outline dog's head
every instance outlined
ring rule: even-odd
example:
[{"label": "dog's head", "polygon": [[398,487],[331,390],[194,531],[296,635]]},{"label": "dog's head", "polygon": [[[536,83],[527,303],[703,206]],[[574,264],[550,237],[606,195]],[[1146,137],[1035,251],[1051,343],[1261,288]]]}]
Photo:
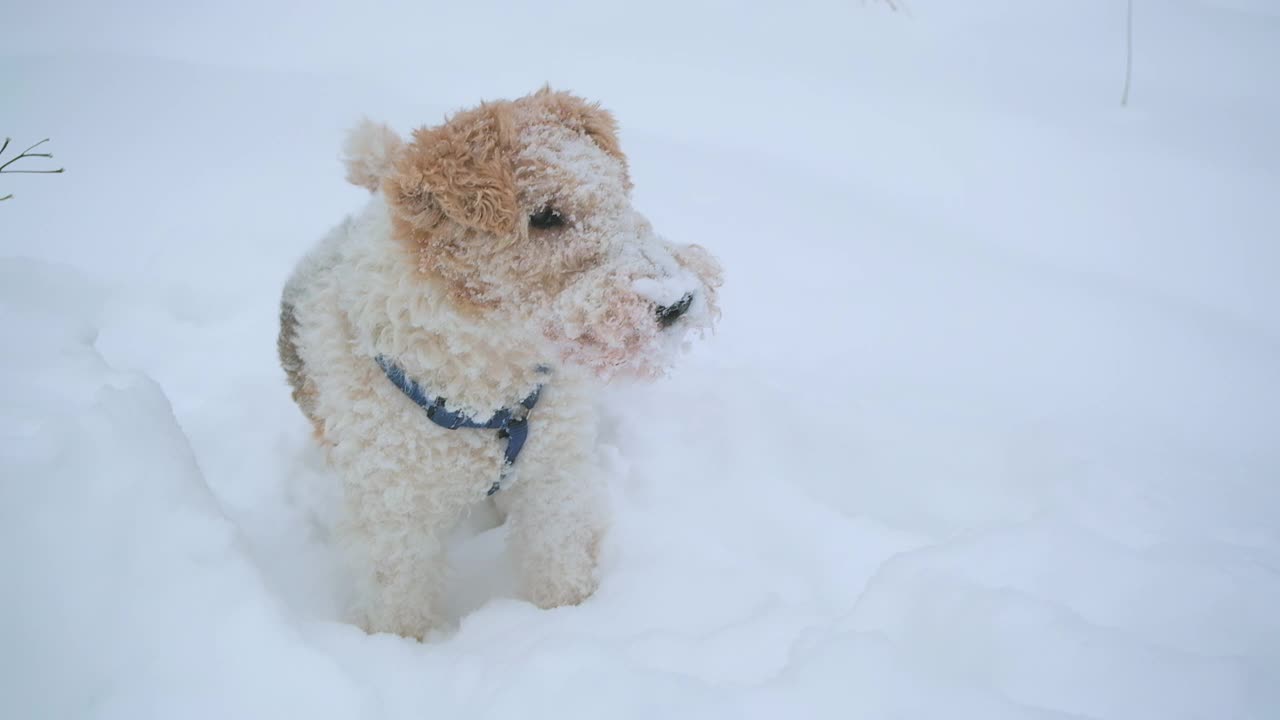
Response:
[{"label": "dog's head", "polygon": [[457,310],[480,320],[490,318],[536,329],[539,341],[548,341],[561,358],[607,376],[620,372],[644,376],[662,373],[689,331],[709,329],[717,315],[716,290],[722,279],[716,260],[700,246],[669,244],[631,204],[627,161],[618,144],[615,119],[606,111],[570,94],[545,89],[514,101],[493,102],[453,115],[443,125],[417,130],[406,144],[387,127],[367,122],[353,132],[347,146],[348,180],[385,194],[396,239],[409,249],[425,279],[442,287]]}]

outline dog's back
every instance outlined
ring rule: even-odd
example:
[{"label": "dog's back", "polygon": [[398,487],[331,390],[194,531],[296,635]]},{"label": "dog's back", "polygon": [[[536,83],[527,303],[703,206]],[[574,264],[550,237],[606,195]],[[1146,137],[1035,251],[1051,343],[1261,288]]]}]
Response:
[{"label": "dog's back", "polygon": [[331,232],[300,260],[287,282],[282,294],[279,319],[280,325],[277,343],[278,356],[292,390],[292,397],[304,414],[312,423],[319,438],[323,425],[315,411],[317,389],[308,376],[299,346],[298,333],[300,320],[297,308],[304,303],[299,301],[311,291],[321,277],[332,270],[340,259],[340,245],[347,237],[351,222],[350,217]]}]

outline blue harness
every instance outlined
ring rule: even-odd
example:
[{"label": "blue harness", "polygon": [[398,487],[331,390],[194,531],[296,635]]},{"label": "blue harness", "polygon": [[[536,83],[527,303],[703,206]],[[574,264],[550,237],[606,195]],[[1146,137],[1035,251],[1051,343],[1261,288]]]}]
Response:
[{"label": "blue harness", "polygon": [[[460,428],[497,430],[498,439],[506,439],[503,465],[498,479],[493,482],[486,495],[491,496],[499,491],[525,444],[529,434],[528,415],[537,402],[542,386],[538,386],[514,408],[501,408],[487,422],[477,422],[460,412],[450,411],[445,408],[446,399],[442,397],[428,397],[417,382],[407,377],[403,369],[384,356],[380,355],[376,359],[389,381],[424,410],[429,420],[441,427],[452,430]],[[550,371],[546,366],[539,366],[538,371],[544,374]]]}]

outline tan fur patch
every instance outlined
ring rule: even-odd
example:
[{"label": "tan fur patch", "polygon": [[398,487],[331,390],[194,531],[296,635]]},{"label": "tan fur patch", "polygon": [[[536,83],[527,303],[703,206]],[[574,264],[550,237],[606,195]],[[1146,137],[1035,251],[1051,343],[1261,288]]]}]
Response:
[{"label": "tan fur patch", "polygon": [[521,130],[534,125],[559,125],[586,136],[622,164],[625,186],[631,187],[613,116],[601,107],[570,94],[545,87],[534,94],[512,101],[491,102],[450,116],[440,127],[418,129],[381,186],[392,210],[393,235],[413,254],[420,270],[432,279],[442,281],[460,310],[480,311],[494,306],[493,285],[482,270],[494,252],[528,239],[528,214],[536,208],[522,207],[517,168],[518,140]]},{"label": "tan fur patch", "polygon": [[388,199],[409,218],[425,217],[433,226],[439,219],[434,210],[467,227],[501,237],[513,234],[522,218],[518,208],[510,153],[515,131],[510,102],[484,103],[477,108],[455,114],[444,124],[435,128],[420,128],[413,133],[413,140],[385,185]]},{"label": "tan fur patch", "polygon": [[[582,99],[569,93],[554,91],[547,85],[531,97],[567,127],[585,133],[603,150],[620,161],[626,169],[628,160],[621,149],[617,134],[618,127],[615,117],[597,103],[589,103]],[[630,186],[629,177],[626,185]]]}]

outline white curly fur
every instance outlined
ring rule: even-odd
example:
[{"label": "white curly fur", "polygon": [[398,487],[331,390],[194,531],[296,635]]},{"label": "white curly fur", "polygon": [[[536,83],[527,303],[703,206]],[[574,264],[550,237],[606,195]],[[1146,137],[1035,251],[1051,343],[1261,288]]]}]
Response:
[{"label": "white curly fur", "polygon": [[343,157],[347,172],[346,179],[352,183],[370,190],[375,190],[390,170],[403,143],[397,134],[385,124],[377,123],[365,118],[349,132],[343,147]]},{"label": "white curly fur", "polygon": [[[595,591],[597,551],[608,523],[600,471],[596,463],[594,397],[601,380],[620,371],[649,376],[667,366],[686,331],[711,326],[719,268],[709,254],[697,247],[675,247],[656,237],[646,221],[631,208],[621,164],[579,133],[544,124],[521,135],[522,156],[537,156],[539,170],[518,180],[531,208],[557,194],[578,193],[583,197],[566,230],[564,242],[590,244],[597,262],[549,298],[510,279],[512,261],[495,257],[494,276],[504,278],[503,302],[481,315],[460,307],[393,235],[392,208],[377,191],[363,211],[340,224],[301,261],[285,289],[284,302],[296,320],[292,338],[312,396],[310,411],[331,463],[344,482],[346,514],[339,533],[356,582],[353,620],[369,631],[387,631],[420,638],[440,624],[441,594],[446,575],[443,540],[469,505],[481,500],[501,469],[503,445],[493,431],[438,428],[385,377],[373,358],[384,354],[454,408],[480,420],[528,395],[537,384],[546,383],[531,417],[529,441],[497,500],[506,514],[522,595],[543,608],[578,603]],[[386,141],[384,125],[358,133],[381,141],[349,143],[349,167],[385,169],[383,150],[400,144]],[[664,331],[654,319],[654,305],[670,304],[688,292],[694,295],[693,307],[675,326]],[[549,379],[536,372],[540,363],[553,366]]]}]

